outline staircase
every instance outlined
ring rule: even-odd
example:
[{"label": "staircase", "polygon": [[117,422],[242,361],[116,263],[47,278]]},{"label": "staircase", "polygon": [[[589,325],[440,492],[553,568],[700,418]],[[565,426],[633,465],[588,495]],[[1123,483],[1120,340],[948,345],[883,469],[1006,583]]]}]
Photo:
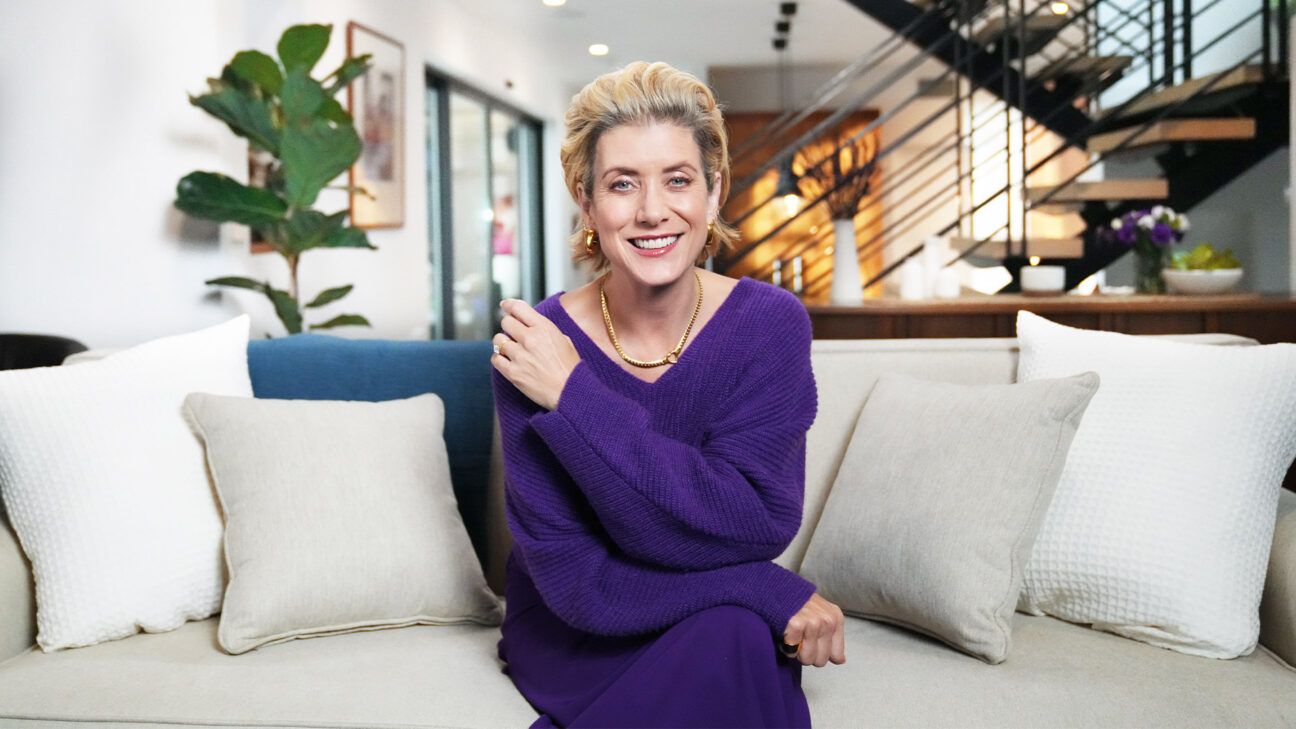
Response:
[{"label": "staircase", "polygon": [[833,229],[825,202],[833,190],[819,190],[791,214],[770,214],[780,194],[773,184],[819,140],[840,133],[841,125],[862,109],[878,109],[878,116],[854,134],[878,138],[874,162],[885,172],[855,215],[856,247],[865,270],[864,295],[877,297],[904,260],[918,253],[928,235],[948,236],[959,254],[949,265],[989,270],[1001,277],[994,291],[1019,291],[1019,270],[1030,261],[1064,266],[1070,289],[1129,251],[1099,240],[1098,229],[1129,210],[1161,204],[1186,212],[1283,145],[1288,137],[1287,9],[1285,0],[1050,0],[952,1],[846,0],[894,31],[892,36],[823,85],[804,108],[784,114],[735,148],[735,169],[750,170],[734,182],[726,217],[740,225],[745,243],[715,259],[717,271],[768,279],[795,258],[801,263],[801,295],[822,300],[831,286]]}]

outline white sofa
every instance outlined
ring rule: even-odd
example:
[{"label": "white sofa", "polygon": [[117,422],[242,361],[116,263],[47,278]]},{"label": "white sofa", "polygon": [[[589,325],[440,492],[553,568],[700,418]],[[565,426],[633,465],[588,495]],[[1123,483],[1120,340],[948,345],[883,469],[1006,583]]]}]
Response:
[{"label": "white sofa", "polygon": [[[420,626],[293,641],[238,656],[225,655],[216,644],[217,617],[164,634],[142,634],[100,645],[47,654],[34,648],[34,603],[30,572],[6,519],[0,524],[0,726],[490,727],[527,726],[537,715],[513,687],[496,657],[497,628],[474,626]],[[1016,614],[1012,651],[1005,663],[991,666],[922,636],[888,625],[848,617],[846,665],[805,669],[804,684],[816,727],[1007,727],[1296,726],[1296,602],[1296,494],[1284,492],[1261,612],[1261,646],[1251,655],[1228,662],[1189,656],[1049,618]],[[1017,353],[1014,339],[815,341],[813,356],[820,396],[820,410],[808,438],[806,513],[800,535],[778,561],[791,569],[799,565],[862,406],[877,376],[886,370],[961,383],[1008,383],[1014,381]],[[494,449],[491,547],[485,568],[497,591],[509,542],[499,510],[502,479],[497,439]],[[1237,347],[1255,342],[1227,335],[1183,335],[1175,338]]]}]

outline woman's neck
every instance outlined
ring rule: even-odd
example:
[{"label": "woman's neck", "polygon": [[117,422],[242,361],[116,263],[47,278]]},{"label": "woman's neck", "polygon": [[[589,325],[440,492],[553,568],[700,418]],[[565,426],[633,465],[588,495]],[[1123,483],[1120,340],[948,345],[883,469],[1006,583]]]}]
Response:
[{"label": "woman's neck", "polygon": [[644,346],[663,345],[674,347],[693,316],[698,299],[699,275],[691,268],[675,282],[661,286],[646,286],[632,281],[624,275],[618,276],[611,271],[603,277],[603,285],[610,313],[618,338],[623,341],[627,338]]}]

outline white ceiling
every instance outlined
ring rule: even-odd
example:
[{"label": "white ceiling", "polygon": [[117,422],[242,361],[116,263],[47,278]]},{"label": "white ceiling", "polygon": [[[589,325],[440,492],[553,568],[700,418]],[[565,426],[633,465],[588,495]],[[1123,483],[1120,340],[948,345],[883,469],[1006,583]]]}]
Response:
[{"label": "white ceiling", "polygon": [[[704,77],[707,69],[714,66],[772,66],[779,61],[771,42],[781,0],[568,0],[564,7],[549,8],[539,0],[459,0],[464,8],[488,22],[510,25],[541,36],[554,47],[559,67],[554,69],[568,85],[578,88],[600,74],[635,60],[665,61]],[[794,65],[846,64],[887,38],[890,31],[844,0],[799,0],[790,35],[787,61]],[[603,42],[611,48],[608,56],[598,58],[588,55],[588,45]]]}]

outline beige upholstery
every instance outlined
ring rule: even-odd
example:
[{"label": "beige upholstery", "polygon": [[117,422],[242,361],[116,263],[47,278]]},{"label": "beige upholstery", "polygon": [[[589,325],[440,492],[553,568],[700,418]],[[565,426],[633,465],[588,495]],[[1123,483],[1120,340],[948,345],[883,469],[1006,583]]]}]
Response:
[{"label": "beige upholstery", "polygon": [[52,653],[29,652],[0,666],[0,726],[15,718],[109,721],[150,721],[230,725],[525,727],[537,716],[515,689],[496,658],[497,626],[418,626],[298,640],[235,656],[223,653],[216,642],[217,619],[207,619],[168,633],[139,635],[94,646]]},{"label": "beige upholstery", "polygon": [[1224,661],[1185,655],[1047,617],[1036,617],[1016,613],[1012,653],[1004,663],[990,666],[932,639],[917,637],[897,627],[851,618],[847,621],[847,661],[845,665],[805,670],[803,681],[816,727],[1024,727],[1116,727],[1149,729],[1153,727],[1296,727],[1296,674],[1261,649],[1247,657]]},{"label": "beige upholstery", "polygon": [[1290,665],[1296,666],[1296,493],[1283,491],[1280,496],[1277,523],[1260,611],[1261,627],[1260,642],[1268,647]]},{"label": "beige upholstery", "polygon": [[[143,634],[97,646],[49,654],[31,650],[0,664],[0,726],[187,726],[474,727],[526,726],[536,715],[514,689],[495,656],[498,628],[475,626],[422,626],[294,641],[239,656],[224,655],[215,642],[215,618],[163,634]],[[1242,659],[1218,661],[1179,654],[1048,618],[1015,614],[1012,655],[1003,663],[992,667],[930,639],[894,627],[853,618],[848,621],[848,664],[806,671],[804,682],[816,726],[1296,726],[1296,674],[1264,649]],[[899,371],[925,378],[968,383],[1014,382],[1017,355],[1014,339],[931,340],[815,341],[813,355],[820,396],[820,411],[808,438],[806,518],[801,532],[779,562],[798,566],[866,396],[881,371]],[[1296,495],[1285,494],[1262,610],[1262,642],[1291,659],[1296,653]],[[0,529],[0,662],[35,642],[30,572],[6,523]],[[502,476],[496,447],[491,492],[493,529],[486,571],[497,590],[509,540],[502,516]],[[1220,344],[1254,344],[1252,340],[1222,335],[1188,335],[1174,338]]]}]

